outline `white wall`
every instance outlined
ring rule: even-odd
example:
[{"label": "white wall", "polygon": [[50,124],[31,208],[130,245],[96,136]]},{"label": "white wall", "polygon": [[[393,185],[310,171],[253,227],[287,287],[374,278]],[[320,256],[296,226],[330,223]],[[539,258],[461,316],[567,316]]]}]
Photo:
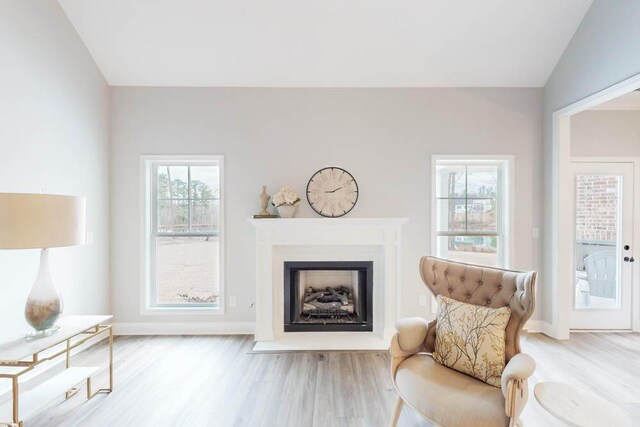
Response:
[{"label": "white wall", "polygon": [[544,109],[543,124],[544,138],[543,157],[544,171],[543,178],[544,200],[543,267],[543,274],[539,283],[540,292],[538,305],[543,321],[552,322],[552,304],[553,296],[550,291],[553,280],[551,268],[552,236],[552,175],[557,168],[553,154],[552,125],[552,116],[553,112],[626,79],[640,73],[640,19],[640,2],[636,0],[595,0],[544,87]]},{"label": "white wall", "polygon": [[[87,215],[88,229],[95,234],[95,243],[88,246],[53,249],[51,255],[53,273],[63,293],[66,313],[107,313],[109,308],[108,227],[108,86],[57,2],[40,0],[2,0],[0,7],[0,192],[39,192],[42,188],[51,194],[87,195]],[[0,251],[0,341],[23,335],[29,329],[23,318],[24,303],[35,277],[38,264],[38,250]]]},{"label": "white wall", "polygon": [[604,110],[587,110],[571,117],[570,127],[571,145],[571,156],[640,156],[640,111]]},{"label": "white wall", "polygon": [[[118,322],[229,321],[253,321],[256,315],[249,305],[255,298],[255,272],[254,231],[246,219],[257,211],[260,186],[266,184],[271,194],[286,183],[303,195],[308,179],[316,170],[329,165],[340,166],[350,171],[358,181],[361,193],[357,206],[349,215],[353,217],[405,216],[410,218],[403,233],[403,315],[424,315],[427,308],[418,306],[418,294],[427,294],[417,270],[419,257],[428,253],[430,226],[430,155],[435,154],[490,154],[515,156],[515,230],[516,250],[514,267],[520,269],[538,269],[539,243],[531,237],[531,229],[540,223],[541,119],[542,93],[541,89],[283,89],[114,87],[111,93],[111,207],[113,308]],[[139,157],[144,154],[225,154],[227,247],[226,252],[226,296],[237,296],[238,307],[228,307],[225,316],[140,316]],[[299,216],[315,216],[304,199]]]}]

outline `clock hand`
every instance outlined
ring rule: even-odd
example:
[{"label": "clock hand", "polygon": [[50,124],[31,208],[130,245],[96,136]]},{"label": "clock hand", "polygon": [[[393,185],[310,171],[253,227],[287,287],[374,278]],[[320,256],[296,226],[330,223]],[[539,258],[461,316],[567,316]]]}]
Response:
[{"label": "clock hand", "polygon": [[324,193],[334,193],[339,190],[343,188],[344,187],[340,187],[331,191],[327,191]]}]

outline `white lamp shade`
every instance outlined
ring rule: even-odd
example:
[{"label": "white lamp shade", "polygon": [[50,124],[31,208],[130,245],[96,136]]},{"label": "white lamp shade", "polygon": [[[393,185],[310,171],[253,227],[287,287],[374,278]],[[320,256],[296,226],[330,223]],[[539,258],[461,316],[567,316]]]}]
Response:
[{"label": "white lamp shade", "polygon": [[86,199],[82,197],[58,195],[16,193],[0,193],[0,249],[21,249],[46,248],[78,245],[85,243],[86,233]]}]

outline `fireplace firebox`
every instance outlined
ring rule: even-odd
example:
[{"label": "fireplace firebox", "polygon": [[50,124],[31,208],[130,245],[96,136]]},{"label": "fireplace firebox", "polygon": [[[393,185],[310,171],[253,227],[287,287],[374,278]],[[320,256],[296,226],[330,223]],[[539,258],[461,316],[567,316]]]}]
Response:
[{"label": "fireplace firebox", "polygon": [[302,262],[284,262],[284,332],[337,331],[373,331],[372,299],[373,293],[373,261],[342,261]]}]

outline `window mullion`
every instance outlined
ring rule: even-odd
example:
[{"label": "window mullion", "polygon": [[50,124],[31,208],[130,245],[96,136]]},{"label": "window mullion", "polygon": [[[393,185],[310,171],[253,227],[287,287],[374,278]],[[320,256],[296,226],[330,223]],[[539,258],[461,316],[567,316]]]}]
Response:
[{"label": "window mullion", "polygon": [[187,185],[188,183],[187,201],[188,207],[187,211],[188,215],[188,225],[187,232],[191,232],[192,230],[192,222],[191,217],[192,219],[191,210],[191,166],[187,166],[188,177],[187,175],[188,180]]},{"label": "window mullion", "polygon": [[147,187],[150,192],[150,199],[151,203],[150,216],[151,214],[150,223],[150,230],[153,237],[155,237],[157,232],[158,222],[158,199],[157,195],[158,191],[157,174],[157,165],[153,164],[151,168],[151,173],[149,186]]},{"label": "window mullion", "polygon": [[468,165],[465,165],[465,185],[464,189],[465,193],[465,215],[464,228],[468,233]]}]

